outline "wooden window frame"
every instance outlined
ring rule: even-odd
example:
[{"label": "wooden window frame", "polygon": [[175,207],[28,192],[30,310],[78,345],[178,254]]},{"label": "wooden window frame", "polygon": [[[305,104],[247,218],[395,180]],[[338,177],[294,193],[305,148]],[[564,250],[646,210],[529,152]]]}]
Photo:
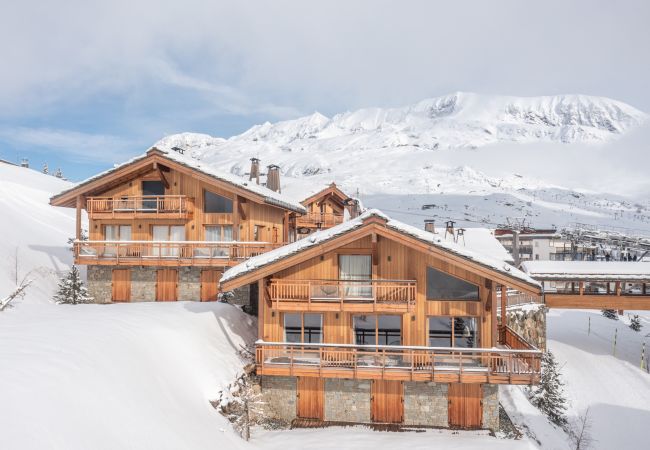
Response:
[{"label": "wooden window frame", "polygon": [[102,226],[103,240],[107,242],[106,235],[106,227],[117,227],[117,240],[113,242],[119,242],[121,238],[121,227],[126,227],[126,226],[130,227],[131,231],[131,239],[129,240],[133,240],[133,226],[130,224],[121,223],[117,224],[103,224]]},{"label": "wooden window frame", "polygon": [[[226,196],[208,189],[203,189],[202,195],[203,209],[204,214],[230,214],[230,215],[234,214],[235,210],[234,200]],[[229,201],[230,203],[230,211],[223,211],[217,212],[207,211],[207,204],[206,197],[207,193],[220,197]]]},{"label": "wooden window frame", "polygon": [[375,313],[371,314],[360,314],[351,314],[352,337],[353,343],[356,344],[356,340],[355,323],[354,318],[357,316],[365,316],[363,317],[374,316],[375,318],[375,345],[378,345],[379,339],[378,325],[379,317],[384,316],[398,317],[400,320],[400,344],[397,345],[404,345],[404,339],[403,314],[379,314]]},{"label": "wooden window frame", "polygon": [[426,315],[426,338],[427,346],[429,346],[430,322],[429,318],[446,318],[450,319],[451,331],[451,348],[467,348],[465,347],[456,347],[455,342],[455,328],[453,322],[455,318],[473,318],[476,322],[476,341],[477,345],[473,348],[482,348],[482,340],[481,325],[481,315]]},{"label": "wooden window frame", "polygon": [[[425,274],[425,297],[427,301],[439,301],[462,302],[481,302],[480,291],[480,285],[468,280],[449,273],[445,271],[429,265],[427,264]],[[440,273],[452,278],[454,278],[463,282],[471,285],[476,288],[476,299],[460,298],[443,298],[445,297],[431,298],[429,296],[429,269]]]},{"label": "wooden window frame", "polygon": [[[203,224],[203,238],[204,242],[207,235],[207,228],[210,227],[221,227],[221,230],[219,242],[227,242],[224,239],[223,227],[231,227],[231,231],[232,241],[234,241],[234,224],[230,223],[226,223],[222,224]],[[208,242],[210,241],[205,241]]]},{"label": "wooden window frame", "polygon": [[[286,330],[285,319],[287,315],[300,315],[300,343],[305,343],[304,336],[305,338],[305,320],[304,315],[307,314],[320,315],[320,332],[321,340],[320,344],[324,342],[324,314],[321,312],[303,312],[298,311],[294,312],[286,312],[282,313],[282,320],[281,322],[284,341],[286,342]],[[313,344],[316,345],[316,343]]]}]

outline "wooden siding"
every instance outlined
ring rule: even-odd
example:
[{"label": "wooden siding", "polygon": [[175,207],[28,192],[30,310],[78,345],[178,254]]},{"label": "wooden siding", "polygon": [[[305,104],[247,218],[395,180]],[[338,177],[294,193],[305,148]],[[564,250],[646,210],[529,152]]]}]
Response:
[{"label": "wooden siding", "polygon": [[111,301],[116,302],[130,302],[131,298],[131,269],[114,269],[112,272],[112,296]]},{"label": "wooden siding", "polygon": [[595,295],[581,294],[544,294],[544,301],[547,307],[552,308],[577,309],[600,309],[633,310],[650,310],[650,296],[646,295],[613,295],[601,294]]},{"label": "wooden siding", "polygon": [[379,380],[373,380],[371,390],[371,419],[373,422],[386,423],[401,423],[403,420],[404,403],[403,394],[404,391],[403,382],[399,381]]},{"label": "wooden siding", "polygon": [[156,296],[156,301],[177,301],[178,297],[177,293],[178,277],[178,271],[175,269],[157,269]]},{"label": "wooden siding", "polygon": [[324,416],[324,379],[315,377],[298,377],[297,384],[297,397],[296,401],[297,409],[296,414],[298,418],[315,419],[323,420]]},{"label": "wooden siding", "polygon": [[223,273],[219,270],[211,269],[205,269],[201,271],[200,279],[201,287],[200,297],[201,301],[218,301],[218,283]]},{"label": "wooden siding", "polygon": [[448,388],[449,420],[449,426],[454,428],[473,429],[481,428],[482,424],[482,409],[483,390],[481,384],[451,383]]}]

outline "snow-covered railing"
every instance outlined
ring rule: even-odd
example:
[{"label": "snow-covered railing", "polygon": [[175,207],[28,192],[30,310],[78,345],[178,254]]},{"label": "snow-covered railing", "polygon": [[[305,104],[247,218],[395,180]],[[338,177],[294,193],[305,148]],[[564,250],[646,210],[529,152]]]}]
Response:
[{"label": "snow-covered railing", "polygon": [[109,197],[91,197],[86,200],[86,208],[90,218],[98,218],[147,217],[158,217],[163,216],[167,218],[172,217],[185,218],[194,211],[194,199],[183,195],[163,195],[161,196],[131,196],[115,198]]},{"label": "snow-covered railing", "polygon": [[[538,295],[532,295],[528,293],[523,292],[512,289],[508,289],[506,295],[506,308],[515,307],[515,306],[533,304],[542,304],[543,300],[542,296]],[[497,294],[497,311],[500,315],[501,303],[501,298],[502,292],[498,289]]]},{"label": "snow-covered railing", "polygon": [[366,305],[364,310],[377,311],[393,309],[397,310],[411,311],[415,306],[417,285],[415,280],[284,280],[272,279],[269,285],[270,297],[274,308],[281,309],[285,306],[299,306],[305,310],[309,310],[313,307],[319,309],[327,306],[336,307],[341,311],[352,308]]},{"label": "snow-covered railing", "polygon": [[327,213],[315,212],[311,212],[297,218],[297,226],[315,225],[319,224],[323,227],[329,227],[337,225],[343,222],[344,218],[343,214]]},{"label": "snow-covered railing", "polygon": [[208,241],[75,241],[73,245],[77,264],[93,264],[99,262],[108,262],[116,264],[149,265],[148,264],[168,262],[181,264],[188,263],[199,265],[223,265],[230,260],[244,260],[284,245],[280,243],[225,241],[226,242]]},{"label": "snow-covered railing", "polygon": [[408,380],[442,382],[477,382],[511,384],[536,384],[539,380],[542,352],[538,350],[484,349],[449,347],[438,347],[332,344],[308,344],[281,342],[271,342],[257,341],[256,346],[256,359],[258,375],[314,376],[342,378]]}]

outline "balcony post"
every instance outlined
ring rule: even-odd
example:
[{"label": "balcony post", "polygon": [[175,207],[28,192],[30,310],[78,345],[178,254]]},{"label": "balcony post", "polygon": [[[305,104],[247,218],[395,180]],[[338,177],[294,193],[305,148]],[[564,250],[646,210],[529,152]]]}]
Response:
[{"label": "balcony post", "polygon": [[83,198],[80,194],[76,198],[76,240],[81,240],[81,210],[83,202]]}]

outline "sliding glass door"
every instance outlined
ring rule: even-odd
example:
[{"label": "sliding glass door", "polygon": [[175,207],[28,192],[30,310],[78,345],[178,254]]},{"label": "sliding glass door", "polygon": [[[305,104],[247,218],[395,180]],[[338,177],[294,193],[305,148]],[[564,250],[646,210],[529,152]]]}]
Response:
[{"label": "sliding glass door", "polygon": [[372,298],[372,288],[370,282],[372,278],[371,255],[339,255],[339,280],[349,281],[343,284],[344,294],[347,299],[351,298],[368,299]]}]

